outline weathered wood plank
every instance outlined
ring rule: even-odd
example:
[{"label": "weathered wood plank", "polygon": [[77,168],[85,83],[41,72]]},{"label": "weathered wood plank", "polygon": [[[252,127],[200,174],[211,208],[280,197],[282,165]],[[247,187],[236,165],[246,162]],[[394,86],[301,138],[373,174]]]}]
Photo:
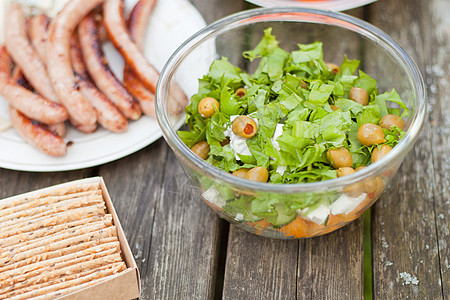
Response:
[{"label": "weathered wood plank", "polygon": [[[450,234],[449,228],[450,206],[450,162],[449,158],[450,146],[450,44],[450,3],[445,0],[436,0],[432,1],[422,1],[422,9],[427,13],[422,16],[421,25],[428,34],[423,35],[424,41],[424,55],[426,59],[425,70],[426,83],[428,87],[429,111],[429,120],[432,134],[431,138],[432,144],[431,150],[434,170],[433,175],[435,180],[433,189],[436,227],[438,242],[438,246],[441,276],[442,291],[444,298],[450,296],[450,252],[449,248]],[[429,23],[428,18],[434,21]]]},{"label": "weathered wood plank", "polygon": [[145,285],[145,299],[209,299],[213,297],[215,292],[215,281],[218,257],[218,250],[221,226],[221,222],[215,214],[200,198],[198,192],[193,191],[192,186],[183,172],[173,153],[170,150],[165,167],[165,174],[161,194],[158,200],[154,218],[153,231],[146,233],[151,241],[151,247],[146,270],[147,275]]},{"label": "weathered wood plank", "polygon": [[[437,205],[443,210],[445,200],[441,198],[447,191],[436,192],[436,177],[442,177],[439,173],[445,165],[436,164],[435,158],[444,156],[443,148],[448,150],[448,142],[439,138],[436,130],[426,123],[413,150],[406,158],[399,172],[380,201],[376,203],[373,213],[373,261],[374,271],[373,276],[375,297],[382,299],[394,299],[410,297],[422,299],[437,299],[443,297],[437,232],[444,233],[443,227],[437,229]],[[381,0],[371,6],[369,21],[391,35],[415,58],[428,83],[430,79],[424,71],[427,66],[441,65],[443,61],[433,61],[436,57],[432,58],[434,49],[439,47],[436,38],[432,33],[438,21],[428,9],[430,1],[411,1],[406,5],[400,1],[387,1]],[[447,184],[439,180],[441,190]],[[443,117],[435,122],[442,122]]]},{"label": "weathered wood plank", "polygon": [[222,299],[296,299],[296,279],[298,248],[298,241],[285,241],[260,237],[243,231],[234,226],[231,226],[228,244],[225,273],[225,279]]},{"label": "weathered wood plank", "polygon": [[297,294],[297,298],[302,299],[362,299],[364,294],[363,269],[363,236],[362,231],[363,223],[361,218],[360,218],[335,232],[319,237],[300,241]]},{"label": "weathered wood plank", "polygon": [[156,204],[160,196],[165,169],[165,164],[167,157],[168,148],[166,143],[161,139],[151,145],[127,157],[111,163],[101,166],[98,173],[103,176],[116,211],[120,220],[129,244],[134,256],[140,272],[142,285],[142,299],[148,299],[151,294],[149,290],[149,284],[152,280],[147,268],[149,261],[151,241],[151,234],[152,230]]},{"label": "weathered wood plank", "polygon": [[244,9],[245,5],[246,5],[244,1],[234,0],[220,1],[222,0],[189,0],[197,9],[201,13],[207,24],[209,24],[215,21],[228,15],[239,11]]},{"label": "weathered wood plank", "polygon": [[91,169],[87,169],[75,171],[48,173],[37,172],[33,173],[29,172],[11,171],[13,170],[0,169],[0,199],[1,199],[19,194],[54,185],[88,177],[95,176]]}]

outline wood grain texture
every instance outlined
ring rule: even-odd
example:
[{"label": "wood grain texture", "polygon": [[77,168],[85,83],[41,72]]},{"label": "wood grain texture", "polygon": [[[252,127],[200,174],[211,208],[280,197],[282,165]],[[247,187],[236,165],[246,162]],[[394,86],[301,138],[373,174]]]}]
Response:
[{"label": "wood grain texture", "polygon": [[[433,190],[436,228],[438,243],[442,290],[443,296],[448,298],[450,294],[450,233],[449,229],[450,207],[450,159],[449,155],[450,147],[450,35],[450,3],[445,0],[432,0],[421,7],[426,13],[421,20],[421,26],[425,29],[422,31],[432,33],[423,35],[424,41],[425,73],[429,104],[428,107],[431,132],[432,151],[434,186]],[[434,21],[430,23],[427,18]]]},{"label": "wood grain texture", "polygon": [[257,300],[262,299],[296,299],[296,281],[298,250],[298,241],[292,240],[288,241],[265,238],[248,233],[231,225],[228,243],[223,294],[222,295],[223,299],[253,299]]},{"label": "wood grain texture", "polygon": [[95,176],[95,173],[90,169],[78,170],[76,171],[44,173],[40,172],[22,172],[3,169],[0,169],[0,199],[1,199],[39,189],[54,185],[88,177]]},{"label": "wood grain texture", "polygon": [[225,1],[221,0],[189,0],[197,9],[201,13],[208,25],[213,22],[230,14],[235,13],[242,10],[246,7],[246,2],[239,0],[229,0]]},{"label": "wood grain texture", "polygon": [[132,155],[111,163],[101,166],[98,173],[103,176],[114,206],[117,213],[140,272],[142,285],[142,294],[144,298],[150,294],[148,292],[150,277],[147,266],[149,261],[151,242],[151,234],[153,226],[156,205],[160,195],[165,171],[165,165],[169,149],[166,143],[161,139]]},{"label": "wood grain texture", "polygon": [[301,240],[298,259],[297,294],[297,299],[362,299],[364,294],[363,269],[363,223],[361,217],[355,221],[344,227],[332,233],[316,238]]},{"label": "wood grain texture", "polygon": [[[417,143],[405,160],[399,172],[382,198],[375,206],[373,213],[373,248],[374,286],[375,298],[384,299],[414,298],[423,299],[438,299],[444,297],[444,290],[448,292],[448,269],[443,262],[449,257],[445,241],[448,241],[448,222],[439,216],[448,216],[448,178],[444,175],[448,168],[448,137],[443,137],[438,131],[445,127],[445,113],[442,109],[449,106],[443,98],[431,104],[427,119]],[[406,5],[400,1],[389,1],[381,0],[371,6],[369,21],[389,34],[405,48],[417,62],[427,84],[429,94],[440,92],[441,83],[437,83],[433,86],[433,81],[446,79],[423,71],[448,67],[448,31],[448,27],[443,26],[448,15],[448,6],[445,14],[444,1],[425,1],[421,0],[411,1]],[[441,86],[448,89],[448,76],[447,83]],[[447,53],[447,63],[442,52]],[[447,34],[446,41],[441,38]],[[442,282],[442,275],[447,277]]]},{"label": "wood grain texture", "polygon": [[165,175],[161,193],[157,205],[153,222],[153,231],[147,233],[151,243],[150,254],[146,269],[147,277],[143,287],[145,291],[143,299],[211,299],[214,295],[215,279],[217,264],[220,227],[221,222],[215,214],[201,199],[198,192],[194,191],[191,185],[172,152],[169,152],[165,168]]}]

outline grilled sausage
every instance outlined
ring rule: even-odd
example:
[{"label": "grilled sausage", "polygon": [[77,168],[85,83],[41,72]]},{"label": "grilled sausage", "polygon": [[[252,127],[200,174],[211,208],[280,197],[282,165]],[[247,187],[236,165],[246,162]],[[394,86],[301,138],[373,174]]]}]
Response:
[{"label": "grilled sausage", "polygon": [[[33,91],[31,86],[25,77],[23,73],[20,68],[21,67],[15,66],[12,73],[12,80],[18,84],[20,86],[31,91]],[[44,126],[51,132],[63,138],[65,137],[66,133],[66,128],[64,123],[59,123],[53,125],[41,124]]]},{"label": "grilled sausage", "polygon": [[65,121],[68,117],[67,110],[61,105],[50,101],[20,86],[11,79],[11,70],[12,64],[5,46],[0,48],[0,94],[15,108],[28,117],[37,121],[47,124],[57,124]]},{"label": "grilled sausage", "polygon": [[34,16],[29,19],[27,23],[28,35],[33,46],[43,62],[46,66],[47,56],[46,52],[47,50],[46,45],[47,41],[48,31],[48,27],[50,22],[50,18],[44,14]]},{"label": "grilled sausage", "polygon": [[[142,50],[148,22],[150,16],[156,3],[156,0],[140,0],[135,5],[130,14],[128,22],[128,30],[132,39],[141,52]],[[124,84],[127,89],[138,101],[142,110],[146,115],[155,116],[155,98],[154,94],[148,91],[127,63],[124,68],[123,79]]]},{"label": "grilled sausage", "polygon": [[69,111],[71,121],[73,125],[83,132],[93,132],[96,128],[96,112],[94,108],[91,104],[80,91],[75,79],[72,68],[70,58],[70,43],[71,37],[76,27],[87,14],[95,7],[103,2],[103,0],[71,0],[64,7],[52,21],[49,28],[47,47],[47,68],[53,85],[60,101],[66,106]]},{"label": "grilled sausage", "polygon": [[5,36],[5,42],[7,49],[15,63],[20,66],[25,76],[31,84],[42,96],[51,101],[58,102],[58,99],[48,76],[45,66],[37,52],[32,46],[28,38],[26,26],[26,19],[21,6],[19,3],[13,2],[9,6],[6,16],[6,24],[12,24],[6,27]]},{"label": "grilled sausage", "polygon": [[13,127],[27,142],[49,155],[54,156],[62,156],[66,154],[67,148],[66,144],[62,138],[45,129],[43,125],[33,123],[33,121],[28,118],[21,113],[10,105],[9,110],[10,120]]},{"label": "grilled sausage", "polygon": [[100,125],[113,132],[123,132],[127,130],[128,124],[127,120],[113,103],[101,92],[93,84],[86,69],[85,62],[83,61],[82,52],[79,44],[76,38],[72,38],[71,43],[71,58],[74,71],[81,91],[96,109],[97,115],[97,119]]},{"label": "grilled sausage", "polygon": [[115,76],[110,69],[102,50],[96,23],[93,15],[91,14],[85,18],[78,26],[78,33],[84,60],[88,71],[91,77],[97,86],[117,107],[126,117],[136,121],[141,115],[141,110],[138,104],[134,100],[132,96]]},{"label": "grilled sausage", "polygon": [[[130,66],[139,78],[152,93],[154,93],[159,75],[158,71],[149,63],[137,46],[132,40],[126,29],[123,13],[123,1],[119,0],[106,0],[103,6],[104,24],[111,41],[122,55],[124,58],[126,63],[130,65]],[[182,105],[187,104],[188,99],[181,88],[174,82],[171,92],[171,98]]]},{"label": "grilled sausage", "polygon": [[138,48],[142,51],[144,47],[144,41],[147,29],[148,21],[157,1],[155,0],[139,0],[134,7],[131,12],[129,16],[128,23],[128,28],[130,36],[135,43]]}]

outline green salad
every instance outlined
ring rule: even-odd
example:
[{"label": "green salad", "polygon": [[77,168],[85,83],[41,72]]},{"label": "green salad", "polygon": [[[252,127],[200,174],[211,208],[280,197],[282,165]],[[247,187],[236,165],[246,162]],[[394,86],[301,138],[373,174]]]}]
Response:
[{"label": "green salad", "polygon": [[[405,135],[403,118],[408,115],[408,109],[395,90],[379,94],[376,80],[357,68],[361,62],[344,57],[340,66],[325,62],[323,56],[323,43],[298,44],[299,50],[288,52],[280,48],[275,37],[269,28],[264,31],[264,36],[255,49],[243,53],[244,58],[259,63],[254,74],[248,74],[232,64],[224,57],[213,62],[207,75],[200,79],[198,93],[193,96],[186,110],[188,131],[179,131],[178,135],[186,145],[212,165],[238,176],[253,180],[287,184],[315,182],[327,180],[352,173],[360,167],[367,166],[384,156]],[[389,102],[397,103],[395,108]]]}]

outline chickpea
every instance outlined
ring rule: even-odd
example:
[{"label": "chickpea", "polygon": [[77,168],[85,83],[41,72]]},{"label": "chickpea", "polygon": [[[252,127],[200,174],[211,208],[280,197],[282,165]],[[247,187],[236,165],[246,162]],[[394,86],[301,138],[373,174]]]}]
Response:
[{"label": "chickpea", "polygon": [[379,148],[377,147],[373,149],[371,158],[371,162],[374,163],[385,156],[392,148],[388,145],[384,145]]},{"label": "chickpea", "polygon": [[205,141],[201,141],[192,146],[191,149],[194,153],[200,157],[205,160],[208,158],[209,154],[210,148],[209,144]]},{"label": "chickpea", "polygon": [[349,93],[349,99],[350,99],[364,106],[368,105],[369,101],[369,97],[368,93],[365,89],[361,88],[352,87]]},{"label": "chickpea", "polygon": [[246,89],[244,88],[239,88],[235,91],[235,95],[240,98],[244,97],[246,94]]},{"label": "chickpea", "polygon": [[364,188],[363,184],[358,182],[359,183],[354,183],[344,187],[343,190],[344,193],[352,197],[357,197],[363,193],[364,192]]},{"label": "chickpea", "polygon": [[357,134],[357,138],[358,140],[362,145],[369,146],[376,144],[381,144],[385,142],[385,136],[383,130],[380,126],[371,123],[366,123],[359,127]]},{"label": "chickpea", "polygon": [[212,116],[216,111],[216,110],[219,111],[219,102],[215,99],[211,97],[206,97],[201,100],[200,101],[198,105],[198,110],[201,115],[205,118],[208,118]]},{"label": "chickpea", "polygon": [[327,153],[327,157],[331,164],[335,169],[337,169],[345,167],[351,167],[353,163],[352,157],[350,152],[348,149],[344,148],[341,148],[337,149],[329,149]]},{"label": "chickpea", "polygon": [[384,187],[384,185],[382,179],[379,177],[375,177],[377,178],[370,178],[366,180],[363,182],[364,190],[367,193],[378,193],[382,191]]},{"label": "chickpea", "polygon": [[242,178],[245,178],[246,175],[250,169],[248,168],[243,168],[236,170],[233,172],[232,171],[232,175]]},{"label": "chickpea", "polygon": [[247,179],[255,181],[263,182],[267,182],[268,180],[269,174],[267,170],[263,167],[256,167],[251,169],[249,169],[244,178]]},{"label": "chickpea", "polygon": [[[372,193],[377,192],[375,193],[381,192],[384,187],[384,185],[382,179],[379,177],[375,177],[377,178],[369,178],[365,180],[361,183],[362,187],[360,188],[366,193]],[[361,166],[355,169],[356,173],[357,172],[367,167],[365,166]]]},{"label": "chickpea", "polygon": [[342,112],[342,109],[341,109],[335,105],[331,104],[330,107],[333,111],[334,111],[338,110]]},{"label": "chickpea", "polygon": [[232,124],[232,129],[233,133],[239,136],[247,139],[251,138],[256,134],[257,130],[257,126],[254,120],[246,115],[242,115],[235,118]]},{"label": "chickpea", "polygon": [[379,124],[382,128],[390,130],[395,126],[401,129],[402,131],[404,128],[404,121],[398,116],[390,114],[388,114],[381,118]]},{"label": "chickpea", "polygon": [[349,167],[342,167],[337,170],[337,177],[341,177],[349,175],[354,173],[356,171],[353,168]]},{"label": "chickpea", "polygon": [[[360,195],[363,191],[363,187],[361,183],[357,182],[359,183],[355,183],[345,186],[343,190],[344,193],[347,194],[352,197],[356,197]],[[346,176],[355,173],[354,169],[350,167],[342,167],[337,170],[337,176],[340,177]]]},{"label": "chickpea", "polygon": [[339,73],[340,75],[340,70],[339,66],[333,63],[326,63],[326,65],[328,68],[332,73],[333,74]]}]

